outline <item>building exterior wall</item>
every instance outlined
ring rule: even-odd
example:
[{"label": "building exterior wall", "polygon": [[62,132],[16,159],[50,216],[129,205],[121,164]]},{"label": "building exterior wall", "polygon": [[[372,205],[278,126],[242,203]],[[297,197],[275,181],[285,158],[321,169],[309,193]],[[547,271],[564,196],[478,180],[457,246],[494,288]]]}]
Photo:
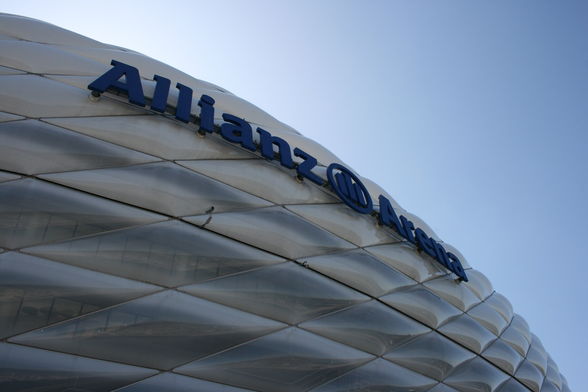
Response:
[{"label": "building exterior wall", "polygon": [[[384,190],[362,178],[378,209],[377,195],[385,195],[397,213],[407,217],[460,259],[469,280],[463,281],[392,228],[379,225],[376,217],[354,211],[328,186],[317,185],[285,166],[218,135],[224,112],[240,117],[316,157],[319,163],[313,172],[327,182],[326,167],[340,160],[322,146],[223,89],[191,77],[160,62],[128,50],[103,44],[37,20],[3,14],[0,18],[0,339],[0,390],[5,391],[307,391],[328,392],[351,391],[568,391],[564,376],[523,319],[481,273],[470,266],[457,250],[440,240],[423,221],[403,210]],[[215,99],[215,132],[199,135],[197,124],[178,121],[174,115],[179,90],[171,88],[166,113],[133,104],[126,95],[109,90],[93,96],[87,86],[110,69],[112,59],[138,68],[146,99],[154,97],[156,73],[194,90],[190,113],[199,114],[198,98],[205,94]]]}]

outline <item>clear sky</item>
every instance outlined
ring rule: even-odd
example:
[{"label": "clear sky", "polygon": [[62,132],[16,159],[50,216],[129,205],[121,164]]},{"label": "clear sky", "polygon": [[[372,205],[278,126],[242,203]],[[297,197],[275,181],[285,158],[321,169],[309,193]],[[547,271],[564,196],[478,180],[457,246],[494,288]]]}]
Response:
[{"label": "clear sky", "polygon": [[101,41],[139,51],[241,96],[330,149],[357,172],[381,185],[407,210],[421,217],[446,241],[460,249],[472,266],[488,275],[496,290],[507,296],[558,364],[573,391],[581,391],[586,384],[588,304],[586,249],[588,241],[588,1],[549,0],[309,1],[152,1],[36,2],[4,1],[0,10],[45,20]]}]

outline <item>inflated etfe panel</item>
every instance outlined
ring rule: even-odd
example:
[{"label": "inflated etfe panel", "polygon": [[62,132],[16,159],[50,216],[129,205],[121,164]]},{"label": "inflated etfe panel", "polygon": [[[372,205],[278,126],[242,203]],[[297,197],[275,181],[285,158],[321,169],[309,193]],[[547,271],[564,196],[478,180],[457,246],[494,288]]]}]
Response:
[{"label": "inflated etfe panel", "polygon": [[354,172],[329,151],[249,103],[216,86],[197,79],[139,53],[101,43],[37,20],[4,14],[0,18],[0,370],[0,390],[5,391],[317,391],[323,392],[362,391],[569,391],[565,379],[522,317],[514,313],[507,299],[493,290],[489,281],[417,217],[406,212],[381,188]]}]

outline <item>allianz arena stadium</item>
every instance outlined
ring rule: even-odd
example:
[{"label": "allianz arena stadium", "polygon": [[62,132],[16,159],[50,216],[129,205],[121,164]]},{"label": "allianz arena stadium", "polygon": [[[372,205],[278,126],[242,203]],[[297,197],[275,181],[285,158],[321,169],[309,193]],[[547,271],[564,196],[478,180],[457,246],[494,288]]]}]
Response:
[{"label": "allianz arena stadium", "polygon": [[0,14],[0,199],[0,391],[85,391],[156,392],[219,391],[336,392],[351,391],[512,392],[565,392],[570,391],[557,366],[524,321],[482,273],[472,268],[458,250],[441,240],[422,220],[402,209],[383,189],[354,172],[325,148],[233,94],[131,50],[104,44],[35,19]]}]

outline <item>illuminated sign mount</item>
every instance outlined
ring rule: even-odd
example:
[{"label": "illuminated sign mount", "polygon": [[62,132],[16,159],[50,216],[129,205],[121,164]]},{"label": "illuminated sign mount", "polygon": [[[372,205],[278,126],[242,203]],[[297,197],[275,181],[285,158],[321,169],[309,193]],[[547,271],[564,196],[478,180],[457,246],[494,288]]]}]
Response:
[{"label": "illuminated sign mount", "polygon": [[[312,171],[318,164],[317,159],[310,154],[298,148],[292,150],[288,142],[261,128],[255,128],[259,138],[258,143],[254,142],[252,127],[247,121],[229,113],[222,113],[223,122],[219,128],[214,127],[215,100],[207,95],[202,95],[197,103],[200,108],[199,116],[191,114],[193,89],[178,82],[175,87],[179,92],[174,114],[176,119],[185,123],[198,122],[199,127],[197,132],[203,135],[218,131],[224,139],[251,151],[260,151],[261,156],[269,160],[279,159],[281,165],[290,169],[295,169],[300,180],[305,178],[317,184],[331,187],[342,202],[359,213],[366,214],[376,213],[379,224],[392,228],[402,237],[415,245],[439,263],[457,275],[459,280],[468,281],[467,276],[459,259],[453,253],[446,251],[442,245],[429,236],[421,228],[415,228],[414,224],[403,215],[398,216],[388,199],[382,195],[378,196],[379,212],[374,211],[373,202],[369,193],[358,177],[343,165],[336,163],[330,164],[327,169],[327,183]],[[130,65],[112,59],[112,68],[88,85],[88,89],[92,90],[92,95],[96,97],[109,90],[127,94],[130,103],[144,107],[148,104],[144,94],[138,69]],[[150,104],[150,109],[163,114],[166,110],[171,83],[170,79],[154,74],[155,88]],[[303,160],[299,163],[293,162],[292,153]]]}]

